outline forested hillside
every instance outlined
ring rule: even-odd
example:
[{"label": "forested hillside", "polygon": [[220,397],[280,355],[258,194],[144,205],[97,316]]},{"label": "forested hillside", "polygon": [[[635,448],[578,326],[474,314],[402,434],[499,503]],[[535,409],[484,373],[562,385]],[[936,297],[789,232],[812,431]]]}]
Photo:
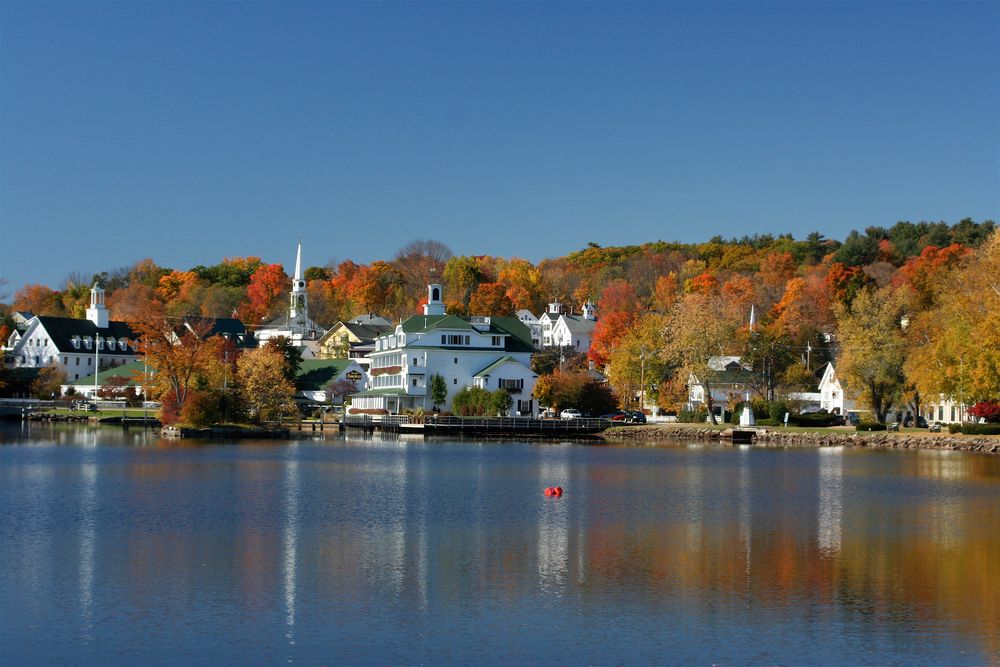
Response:
[{"label": "forested hillside", "polygon": [[[396,320],[418,311],[428,282],[443,282],[450,313],[504,316],[525,308],[538,315],[552,298],[578,309],[589,298],[597,303],[598,323],[589,357],[608,374],[620,396],[634,395],[640,383],[665,406],[679,402],[689,372],[704,372],[709,355],[740,354],[758,371],[760,396],[773,397],[778,389],[809,386],[812,374],[837,347],[840,374],[873,402],[898,400],[909,392],[963,392],[970,397],[995,398],[1000,374],[1000,241],[993,221],[952,223],[900,222],[888,228],[872,227],[839,241],[814,233],[798,241],[790,235],[761,235],[728,240],[716,237],[699,244],[653,242],[637,246],[603,247],[593,244],[565,256],[534,263],[514,257],[454,256],[445,243],[431,240],[412,241],[393,257],[363,265],[347,259],[340,264],[306,269],[311,317],[322,326],[369,311]],[[94,280],[104,285],[112,320],[134,320],[151,301],[161,304],[168,315],[238,316],[251,326],[284,312],[291,281],[276,257],[234,257],[212,266],[167,269],[150,258],[94,276],[70,273],[59,291],[40,285],[25,285],[9,297],[4,327],[11,327],[13,310],[83,318]]]}]

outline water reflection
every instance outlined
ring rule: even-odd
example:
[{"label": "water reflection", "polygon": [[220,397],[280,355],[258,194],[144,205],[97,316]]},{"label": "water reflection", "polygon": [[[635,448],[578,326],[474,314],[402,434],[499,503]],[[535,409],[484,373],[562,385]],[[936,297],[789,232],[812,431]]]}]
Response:
[{"label": "water reflection", "polygon": [[818,449],[819,477],[819,503],[817,515],[818,523],[818,545],[821,552],[828,557],[836,556],[840,552],[843,515],[843,447],[830,447]]},{"label": "water reflection", "polygon": [[[948,453],[737,449],[705,446],[647,449],[526,444],[442,443],[377,438],[321,442],[113,446],[78,432],[49,439],[45,431],[25,444],[0,447],[0,501],[11,515],[0,527],[0,618],[0,662],[57,661],[87,648],[96,663],[113,661],[116,651],[139,644],[166,647],[186,636],[192,649],[223,646],[247,662],[434,662],[434,658],[465,662],[491,655],[513,662],[532,662],[530,650],[557,646],[567,661],[613,662],[627,656],[657,662],[667,640],[677,660],[717,659],[730,662],[818,662],[826,650],[848,662],[899,661],[932,664],[965,651],[962,662],[989,663],[1000,651],[1000,458]],[[759,645],[766,638],[766,653],[711,653],[706,647]],[[545,498],[542,488],[557,484],[567,488],[563,498]],[[228,632],[200,634],[201,623]]]}]

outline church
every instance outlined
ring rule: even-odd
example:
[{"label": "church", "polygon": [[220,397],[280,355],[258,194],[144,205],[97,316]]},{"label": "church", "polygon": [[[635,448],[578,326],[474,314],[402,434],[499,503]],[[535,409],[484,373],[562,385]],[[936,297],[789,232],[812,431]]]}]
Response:
[{"label": "church", "polygon": [[308,316],[308,296],[301,263],[302,247],[300,240],[297,247],[295,268],[289,302],[289,307],[286,313],[259,326],[255,332],[256,339],[263,345],[271,338],[283,337],[291,341],[292,345],[300,349],[303,360],[317,358],[319,350],[319,340],[325,332]]}]

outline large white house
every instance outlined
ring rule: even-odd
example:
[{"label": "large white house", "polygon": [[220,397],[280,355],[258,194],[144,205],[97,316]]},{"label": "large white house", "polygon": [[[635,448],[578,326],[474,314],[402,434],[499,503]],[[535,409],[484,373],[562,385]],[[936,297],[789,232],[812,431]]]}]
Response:
[{"label": "large white house", "polygon": [[136,358],[135,335],[127,323],[111,321],[104,302],[104,290],[95,284],[91,291],[91,300],[86,312],[86,320],[59,317],[35,316],[26,323],[26,328],[9,341],[10,348],[4,354],[6,364],[16,367],[56,367],[65,373],[69,382],[94,374],[95,370],[119,366],[132,362]]},{"label": "large white house", "polygon": [[370,353],[369,390],[352,395],[352,409],[381,410],[398,413],[411,409],[422,409],[428,412],[434,408],[430,389],[432,375],[444,377],[448,396],[440,409],[450,409],[452,397],[465,387],[481,387],[490,391],[503,388],[511,393],[513,400],[511,414],[535,415],[538,407],[532,393],[538,376],[529,368],[532,350],[530,329],[515,317],[462,317],[446,314],[440,284],[428,285],[428,302],[424,307],[424,314],[408,318],[388,333],[375,338],[375,350]]}]

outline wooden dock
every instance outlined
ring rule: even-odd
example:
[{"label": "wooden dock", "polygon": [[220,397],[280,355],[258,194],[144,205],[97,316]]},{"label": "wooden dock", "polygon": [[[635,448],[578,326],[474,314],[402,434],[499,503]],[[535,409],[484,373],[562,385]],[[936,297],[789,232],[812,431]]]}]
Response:
[{"label": "wooden dock", "polygon": [[343,422],[346,428],[363,430],[367,432],[379,431],[428,435],[522,436],[527,437],[584,437],[597,435],[614,424],[609,420],[586,418],[561,420],[524,417],[477,417],[384,415],[380,416],[362,415],[348,415]]}]

